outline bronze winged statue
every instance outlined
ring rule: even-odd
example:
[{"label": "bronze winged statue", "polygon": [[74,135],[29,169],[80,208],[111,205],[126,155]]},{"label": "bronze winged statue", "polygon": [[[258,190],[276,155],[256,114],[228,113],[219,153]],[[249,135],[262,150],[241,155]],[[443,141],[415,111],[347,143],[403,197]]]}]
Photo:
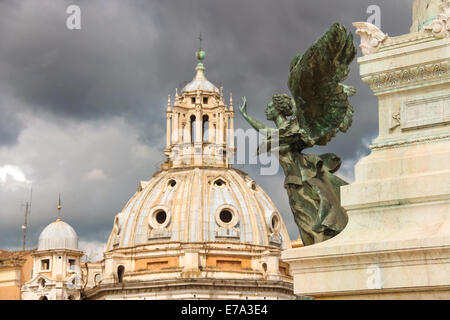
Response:
[{"label": "bronze winged statue", "polygon": [[317,145],[324,146],[340,131],[345,133],[352,123],[353,109],[347,98],[355,94],[355,88],[341,83],[349,74],[349,65],[356,56],[356,49],[353,43],[353,36],[340,23],[336,23],[301,56],[294,57],[290,66],[288,85],[293,98],[286,94],[274,95],[266,108],[267,119],[274,121],[276,128],[269,128],[247,114],[247,100],[243,98],[239,110],[252,127],[266,135],[266,142],[258,149],[258,153],[277,150],[280,164],[285,174],[285,186],[295,221],[299,229],[302,241],[305,246],[324,241],[338,235],[347,224],[348,219],[345,209],[340,206],[340,186],[348,184],[335,175],[341,164],[341,159],[334,154],[313,155],[302,153],[306,149]]}]

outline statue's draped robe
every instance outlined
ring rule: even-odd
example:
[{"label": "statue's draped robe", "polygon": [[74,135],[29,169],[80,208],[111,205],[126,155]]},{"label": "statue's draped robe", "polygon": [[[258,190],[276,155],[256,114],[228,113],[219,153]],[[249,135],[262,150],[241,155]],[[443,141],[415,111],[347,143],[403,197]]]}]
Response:
[{"label": "statue's draped robe", "polygon": [[290,205],[292,211],[297,225],[301,225],[300,234],[304,245],[309,245],[327,240],[342,231],[347,223],[347,217],[344,210],[340,205],[340,194],[339,187],[348,184],[338,177],[332,174],[327,166],[323,165],[323,160],[320,156],[303,154],[299,152],[295,152],[281,148],[279,155],[279,160],[285,174],[285,181],[284,185],[289,197]]}]

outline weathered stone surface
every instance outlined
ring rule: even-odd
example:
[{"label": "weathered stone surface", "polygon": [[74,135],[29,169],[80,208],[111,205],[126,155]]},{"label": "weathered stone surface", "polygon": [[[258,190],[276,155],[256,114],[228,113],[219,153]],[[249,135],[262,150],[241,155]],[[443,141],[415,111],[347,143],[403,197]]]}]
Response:
[{"label": "weathered stone surface", "polygon": [[415,0],[413,6],[413,23],[411,27],[410,32],[416,32],[422,30],[423,26],[429,23],[436,18],[439,11],[439,6],[448,0]]}]

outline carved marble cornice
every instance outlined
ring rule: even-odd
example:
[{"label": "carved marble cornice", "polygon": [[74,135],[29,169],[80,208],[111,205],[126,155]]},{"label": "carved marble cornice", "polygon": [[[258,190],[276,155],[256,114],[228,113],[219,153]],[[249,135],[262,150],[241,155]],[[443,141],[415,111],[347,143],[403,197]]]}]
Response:
[{"label": "carved marble cornice", "polygon": [[449,61],[443,61],[441,62],[414,66],[406,68],[378,73],[367,76],[362,79],[365,83],[369,84],[372,90],[375,94],[386,90],[397,89],[423,83],[431,83],[435,81],[440,81],[446,79],[450,79],[450,65]]},{"label": "carved marble cornice", "polygon": [[412,138],[405,140],[389,142],[381,143],[374,144],[369,147],[372,150],[377,150],[394,148],[398,148],[398,147],[421,143],[421,144],[426,143],[432,143],[432,142],[448,140],[450,139],[450,134],[442,134],[444,135],[439,135],[422,137],[418,137]]}]

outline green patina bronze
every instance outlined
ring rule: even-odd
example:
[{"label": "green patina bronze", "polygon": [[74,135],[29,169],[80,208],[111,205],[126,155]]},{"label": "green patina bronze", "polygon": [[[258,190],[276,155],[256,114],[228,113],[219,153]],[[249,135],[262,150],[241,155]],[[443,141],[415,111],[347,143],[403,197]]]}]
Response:
[{"label": "green patina bronze", "polygon": [[351,126],[353,110],[347,99],[355,93],[355,88],[342,84],[349,72],[349,65],[356,55],[356,49],[353,43],[353,37],[340,23],[336,23],[301,56],[295,56],[291,63],[288,83],[293,99],[288,94],[274,95],[266,109],[267,120],[273,120],[277,128],[269,128],[247,114],[247,100],[243,98],[239,110],[252,127],[266,135],[266,140],[258,149],[258,153],[278,150],[279,160],[285,174],[285,188],[288,194],[290,205],[304,245],[309,245],[327,240],[339,234],[347,224],[348,219],[345,209],[340,206],[340,186],[348,184],[335,175],[341,164],[341,159],[334,154],[313,155],[303,153],[303,150],[318,145],[326,145],[339,131],[344,132]]}]

